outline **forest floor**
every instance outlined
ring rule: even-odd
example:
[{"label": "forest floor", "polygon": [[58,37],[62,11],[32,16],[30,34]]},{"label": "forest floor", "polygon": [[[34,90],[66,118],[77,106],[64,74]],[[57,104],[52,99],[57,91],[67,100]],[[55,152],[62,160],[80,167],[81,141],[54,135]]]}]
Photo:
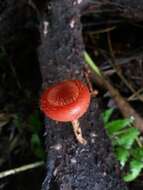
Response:
[{"label": "forest floor", "polygon": [[[23,65],[16,62],[9,58],[8,49],[0,46],[0,130],[0,189],[4,190],[12,188],[16,190],[28,190],[32,189],[39,190],[44,177],[45,170],[42,163],[38,168],[33,168],[27,171],[5,177],[1,177],[1,172],[29,164],[45,160],[44,147],[44,136],[43,138],[44,129],[43,118],[39,109],[39,98],[41,83],[41,76],[38,63],[38,59],[32,49],[32,45],[30,46],[26,44],[18,51],[21,56],[21,52],[27,48],[27,50],[23,56]],[[83,36],[86,49],[94,61],[106,76],[110,79],[111,83],[134,109],[139,115],[143,117],[143,46],[143,28],[142,23],[133,23],[120,19],[110,20],[110,23],[105,22],[104,18],[99,19],[90,13],[82,17],[83,29]],[[107,89],[102,86],[97,82],[93,73],[87,71],[89,80],[92,85],[93,89],[98,90],[98,95],[103,112],[109,108],[115,108],[115,113],[112,119],[117,119],[122,117],[122,110],[118,108],[114,100],[110,95]],[[139,177],[129,185],[129,190],[139,190],[143,189],[143,173],[141,173]],[[28,41],[32,34],[27,34],[25,31],[25,37]],[[24,61],[25,57],[30,59],[29,60],[26,65]],[[17,49],[17,43],[14,48]],[[97,18],[99,22],[95,22]]]}]

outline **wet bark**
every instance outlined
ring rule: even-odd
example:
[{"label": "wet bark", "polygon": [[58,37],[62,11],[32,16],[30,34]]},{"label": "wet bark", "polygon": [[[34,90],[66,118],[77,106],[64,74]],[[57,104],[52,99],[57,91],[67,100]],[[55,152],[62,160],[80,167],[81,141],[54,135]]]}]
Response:
[{"label": "wet bark", "polygon": [[[91,190],[116,190],[120,189],[124,190],[128,188],[126,186],[122,181],[119,174],[116,169],[118,165],[113,155],[111,145],[104,129],[100,112],[100,106],[97,98],[92,98],[90,107],[87,113],[80,121],[82,130],[84,137],[88,142],[87,145],[81,145],[76,140],[70,123],[56,123],[47,118],[45,120],[45,124],[46,130],[45,134],[47,154],[47,172],[45,180],[42,187],[42,190],[84,190],[82,189]],[[83,54],[84,48],[80,20],[80,9],[81,5],[79,1],[65,0],[55,0],[45,4],[46,11],[42,18],[41,27],[41,45],[39,48],[39,56],[43,81],[43,88],[45,88],[56,82],[66,79],[79,79],[86,82],[84,75],[84,65]]]}]

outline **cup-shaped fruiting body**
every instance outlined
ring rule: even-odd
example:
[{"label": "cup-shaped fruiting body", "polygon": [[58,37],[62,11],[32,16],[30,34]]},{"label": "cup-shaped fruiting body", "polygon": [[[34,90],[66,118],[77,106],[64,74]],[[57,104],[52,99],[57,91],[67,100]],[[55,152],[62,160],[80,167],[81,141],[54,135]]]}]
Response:
[{"label": "cup-shaped fruiting body", "polygon": [[90,102],[90,93],[87,86],[82,82],[79,80],[66,80],[61,82],[60,82],[44,90],[41,96],[40,105],[41,109],[45,114],[48,117],[52,119],[58,121],[67,122],[71,121],[74,129],[74,132],[79,142],[86,145],[86,141],[82,136],[81,130],[79,125],[78,120],[87,110]]}]

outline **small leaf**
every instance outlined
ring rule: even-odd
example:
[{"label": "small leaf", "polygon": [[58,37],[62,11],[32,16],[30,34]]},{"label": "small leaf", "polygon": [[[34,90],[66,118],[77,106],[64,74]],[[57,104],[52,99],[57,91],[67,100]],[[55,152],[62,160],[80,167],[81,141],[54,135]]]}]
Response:
[{"label": "small leaf", "polygon": [[39,136],[36,134],[32,134],[31,141],[31,146],[34,153],[38,158],[43,159],[44,159],[44,151],[42,146],[41,143]]},{"label": "small leaf", "polygon": [[95,70],[95,73],[99,75],[100,77],[101,75],[101,73],[98,67],[97,65],[96,67],[96,65],[87,52],[84,52],[84,58],[86,63],[91,67],[94,72]]},{"label": "small leaf", "polygon": [[116,140],[114,140],[114,144],[122,146],[127,149],[130,149],[135,140],[138,136],[140,133],[138,129],[134,128],[129,128],[122,134],[118,135]]},{"label": "small leaf", "polygon": [[109,122],[105,125],[106,130],[107,128],[108,133],[110,136],[116,132],[117,132],[122,129],[128,126],[132,123],[132,119],[128,118],[126,119],[120,119]]},{"label": "small leaf", "polygon": [[117,147],[115,150],[115,155],[116,153],[117,161],[118,159],[120,163],[122,168],[126,165],[125,164],[127,161],[129,157],[129,151],[126,149],[122,147]]},{"label": "small leaf", "polygon": [[137,160],[132,160],[130,163],[130,172],[122,178],[125,180],[123,181],[128,182],[135,180],[134,179],[138,177],[143,167],[143,163]]},{"label": "small leaf", "polygon": [[14,120],[13,119],[14,124],[17,129],[20,129],[22,125],[22,119],[19,117],[21,116],[15,115]]},{"label": "small leaf", "polygon": [[39,117],[38,112],[34,112],[36,113],[30,115],[29,122],[29,123],[32,127],[32,131],[36,133],[37,133],[41,130],[42,126],[42,124]]},{"label": "small leaf", "polygon": [[115,109],[111,108],[107,110],[102,114],[104,123],[105,124],[108,122],[114,110]]},{"label": "small leaf", "polygon": [[131,154],[133,157],[134,158],[139,161],[143,162],[143,148],[141,147],[134,149],[131,150]]}]

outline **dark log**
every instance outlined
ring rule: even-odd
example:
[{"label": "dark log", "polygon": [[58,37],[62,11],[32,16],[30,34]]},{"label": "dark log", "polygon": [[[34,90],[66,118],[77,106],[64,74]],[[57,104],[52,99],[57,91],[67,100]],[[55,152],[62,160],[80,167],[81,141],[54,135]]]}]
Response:
[{"label": "dark log", "polygon": [[[8,47],[10,58],[17,60],[18,55],[17,52],[19,46],[22,46],[23,42],[22,40],[23,30],[27,27],[31,27],[31,20],[36,13],[39,20],[41,19],[40,27],[41,33],[41,45],[39,49],[39,58],[41,65],[41,70],[43,78],[43,88],[48,86],[60,80],[71,78],[76,78],[84,80],[83,69],[84,66],[82,54],[84,47],[81,35],[80,15],[85,11],[89,12],[93,10],[97,14],[109,15],[108,18],[119,17],[136,22],[143,21],[143,0],[116,0],[112,1],[104,0],[89,1],[83,0],[79,1],[73,0],[54,0],[48,1],[44,0],[40,1],[36,0],[31,1],[23,0],[6,0],[4,1],[0,0],[0,45]],[[88,140],[88,144],[85,146],[78,144],[73,134],[70,124],[56,123],[46,118],[46,133],[45,133],[47,153],[47,175],[43,184],[43,190],[53,189],[70,190],[102,190],[127,189],[125,185],[120,178],[120,174],[115,171],[118,165],[114,157],[110,143],[103,126],[100,114],[99,102],[97,98],[93,98],[88,112],[81,120],[81,126],[83,131],[84,137]],[[21,34],[16,51],[9,47],[9,41],[14,48],[15,42],[15,38],[17,42],[17,34]],[[38,8],[42,16],[40,19],[36,8]],[[27,2],[32,2],[36,5],[31,4],[27,4]],[[21,54],[18,59],[22,58]]]},{"label": "dark log", "polygon": [[[100,106],[97,98],[92,98],[91,104],[87,114],[81,119],[81,126],[84,136],[88,141],[87,145],[82,145],[77,142],[75,138],[70,123],[56,123],[47,118],[45,120],[46,130],[45,134],[47,154],[47,172],[45,180],[42,187],[42,190],[84,190],[82,189],[91,190],[117,190],[121,189],[123,190],[127,189],[126,185],[121,181],[120,175],[117,171],[118,165],[113,155],[111,145],[104,129],[102,119],[101,121]],[[45,10],[41,23],[41,45],[39,49],[39,56],[43,81],[43,88],[47,87],[56,82],[66,79],[79,79],[85,81],[83,69],[84,67],[83,55],[84,47],[81,30],[80,17],[80,1],[70,0],[55,0],[45,3]]]}]

